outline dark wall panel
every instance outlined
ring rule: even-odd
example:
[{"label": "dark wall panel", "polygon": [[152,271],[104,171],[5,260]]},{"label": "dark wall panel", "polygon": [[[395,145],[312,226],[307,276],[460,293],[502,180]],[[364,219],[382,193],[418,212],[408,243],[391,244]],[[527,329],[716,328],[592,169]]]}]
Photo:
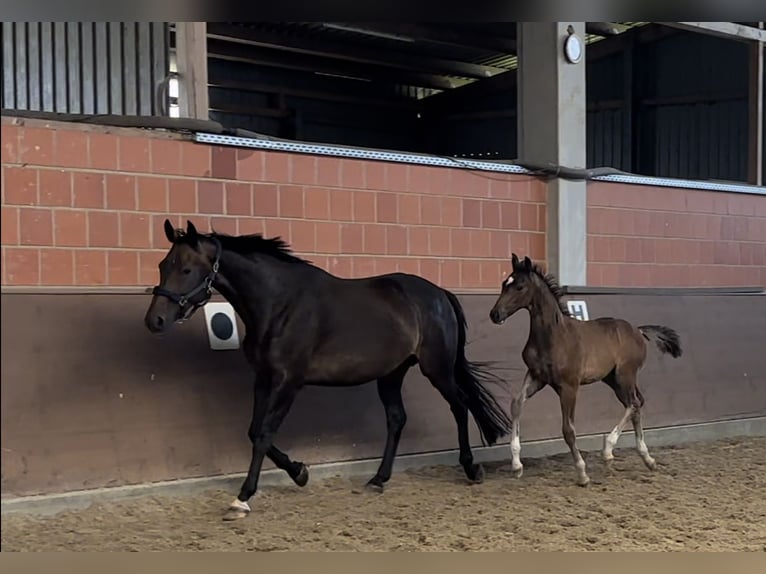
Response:
[{"label": "dark wall panel", "polygon": [[[252,401],[250,373],[240,351],[210,352],[201,315],[160,339],[149,334],[141,322],[149,297],[144,295],[2,295],[2,490],[7,496],[125,484],[244,471],[251,452],[247,432]],[[645,420],[648,427],[766,414],[766,358],[762,351],[766,320],[766,296],[634,296],[603,295],[586,297],[592,316],[621,316],[641,324],[660,322],[679,330],[686,353],[677,361],[652,351],[640,378],[646,399]],[[385,419],[373,384],[355,388],[338,389],[308,388],[302,391],[280,432],[278,444],[296,458],[312,463],[381,456],[385,435]],[[518,390],[524,370],[519,354],[527,336],[528,318],[523,312],[499,328],[488,321],[487,314],[496,297],[490,295],[461,296],[469,319],[469,359],[499,361],[499,370]],[[414,368],[404,386],[404,398],[409,417],[399,452],[408,453],[456,448],[456,430],[448,406]],[[583,389],[578,403],[577,426],[579,434],[610,431],[623,411],[606,385],[596,384]],[[522,422],[522,440],[560,437],[560,412],[556,394],[546,388],[526,405]],[[503,404],[509,404],[507,392],[497,392]],[[472,426],[473,443],[478,445],[478,434]]]}]

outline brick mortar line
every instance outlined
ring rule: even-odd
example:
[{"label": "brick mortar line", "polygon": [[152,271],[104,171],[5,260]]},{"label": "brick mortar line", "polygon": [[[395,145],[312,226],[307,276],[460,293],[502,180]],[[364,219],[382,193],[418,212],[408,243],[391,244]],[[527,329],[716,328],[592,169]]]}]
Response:
[{"label": "brick mortar line", "polygon": [[749,243],[763,244],[763,240],[738,239],[710,238],[670,236],[656,236],[634,235],[620,235],[602,234],[588,233],[587,237],[611,239],[624,239],[628,238],[633,239],[659,240],[663,239],[672,240],[679,240],[693,242],[729,242],[750,244]]},{"label": "brick mortar line", "polygon": [[122,214],[120,213],[143,215],[171,216],[220,217],[234,219],[262,219],[269,220],[332,223],[343,225],[353,224],[360,225],[395,226],[449,229],[480,231],[494,231],[517,232],[540,234],[545,234],[547,230],[542,230],[515,228],[473,227],[438,224],[369,221],[322,219],[290,217],[284,217],[277,215],[244,215],[221,213],[194,213],[190,214],[175,212],[162,213],[154,211],[143,211],[135,209],[108,208],[83,207],[46,205],[10,204],[5,203],[3,207],[22,209],[51,211],[56,210]]},{"label": "brick mortar line", "polygon": [[[587,205],[588,209],[602,209],[618,211],[634,211],[651,213],[674,214],[709,215],[725,216],[746,217],[761,219],[766,219],[766,216],[742,214],[712,212],[706,211],[673,210],[661,209],[653,209],[642,207],[616,206],[594,205]],[[719,193],[726,194],[731,192],[719,191],[712,191],[712,193]],[[743,194],[735,194],[736,197],[740,197]]]},{"label": "brick mortar line", "polygon": [[443,197],[485,200],[498,200],[513,201],[538,205],[545,205],[544,201],[540,202],[529,200],[517,200],[505,198],[497,198],[489,196],[472,196],[445,194],[438,192],[430,193],[402,190],[397,190],[370,188],[353,188],[340,186],[291,182],[248,180],[233,179],[199,175],[170,174],[115,170],[107,170],[99,168],[88,168],[65,166],[51,166],[39,164],[21,163],[6,163],[1,166],[15,167],[27,169],[34,169],[40,171],[64,171],[106,175],[110,174],[124,176],[149,177],[222,183],[230,182],[257,185],[287,185],[303,187],[314,187],[323,189],[347,191],[414,194],[427,197]]}]

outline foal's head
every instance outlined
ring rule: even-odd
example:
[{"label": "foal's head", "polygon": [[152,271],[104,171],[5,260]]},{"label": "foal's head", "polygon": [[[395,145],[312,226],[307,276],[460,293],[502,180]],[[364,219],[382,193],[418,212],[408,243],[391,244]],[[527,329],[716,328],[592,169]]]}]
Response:
[{"label": "foal's head", "polygon": [[532,262],[527,256],[521,262],[514,252],[512,258],[512,270],[510,275],[503,281],[500,294],[490,313],[490,318],[494,324],[501,324],[520,309],[529,307],[534,295],[535,287],[535,275]]},{"label": "foal's head", "polygon": [[164,225],[165,234],[171,245],[169,252],[159,264],[160,282],[153,290],[154,295],[145,316],[145,324],[152,333],[165,332],[174,322],[181,322],[191,317],[196,310],[208,302],[211,296],[212,284],[218,271],[218,262],[220,255],[220,244],[216,240],[214,245],[204,244],[194,225],[188,220],[186,231],[174,229],[170,221],[166,219]]}]

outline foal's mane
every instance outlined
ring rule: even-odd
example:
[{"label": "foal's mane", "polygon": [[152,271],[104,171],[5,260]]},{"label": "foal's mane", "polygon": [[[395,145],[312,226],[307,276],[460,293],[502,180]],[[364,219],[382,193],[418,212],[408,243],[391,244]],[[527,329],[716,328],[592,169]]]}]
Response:
[{"label": "foal's mane", "polygon": [[563,291],[556,278],[553,274],[547,273],[537,264],[533,264],[530,272],[538,276],[554,297],[562,314],[566,316],[571,316],[571,315],[566,304],[562,299],[564,295]]},{"label": "foal's mane", "polygon": [[[222,233],[213,232],[206,234],[199,234],[200,237],[208,239],[217,239],[220,243],[222,248],[239,254],[245,256],[256,254],[261,254],[266,255],[287,263],[298,263],[309,264],[309,261],[294,255],[288,243],[278,236],[270,238],[263,237],[261,233],[234,236]],[[180,237],[185,233],[180,229]]]}]

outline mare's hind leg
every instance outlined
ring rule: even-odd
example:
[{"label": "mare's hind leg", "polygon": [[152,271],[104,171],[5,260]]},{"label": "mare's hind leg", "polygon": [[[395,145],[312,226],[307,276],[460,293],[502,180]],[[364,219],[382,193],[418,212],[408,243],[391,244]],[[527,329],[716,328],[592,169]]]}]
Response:
[{"label": "mare's hind leg", "polygon": [[459,461],[463,468],[468,479],[475,483],[482,483],[484,479],[484,470],[482,466],[473,462],[473,457],[470,445],[468,426],[468,407],[461,401],[454,373],[443,368],[444,363],[433,365],[429,360],[424,361],[421,356],[420,366],[423,374],[441,394],[449,404],[458,429]]},{"label": "mare's hind leg", "polygon": [[510,412],[512,425],[510,445],[512,457],[511,468],[513,473],[516,478],[520,478],[523,473],[523,466],[520,459],[520,418],[523,406],[525,402],[545,386],[545,384],[533,378],[528,370],[523,380],[522,387],[519,393],[512,399]]},{"label": "mare's hind leg", "polygon": [[406,414],[402,399],[401,390],[405,374],[410,367],[410,363],[405,363],[392,373],[379,379],[377,383],[378,393],[384,407],[387,421],[387,438],[381,463],[375,476],[368,481],[367,485],[370,489],[382,492],[384,484],[390,479],[394,460],[401,434],[406,423]]},{"label": "mare's hind leg", "polygon": [[579,450],[576,445],[576,434],[574,424],[574,417],[578,387],[575,385],[564,385],[557,389],[560,398],[562,417],[562,433],[566,442],[570,449],[577,472],[577,484],[581,486],[587,486],[590,480],[586,472],[586,464]]}]

